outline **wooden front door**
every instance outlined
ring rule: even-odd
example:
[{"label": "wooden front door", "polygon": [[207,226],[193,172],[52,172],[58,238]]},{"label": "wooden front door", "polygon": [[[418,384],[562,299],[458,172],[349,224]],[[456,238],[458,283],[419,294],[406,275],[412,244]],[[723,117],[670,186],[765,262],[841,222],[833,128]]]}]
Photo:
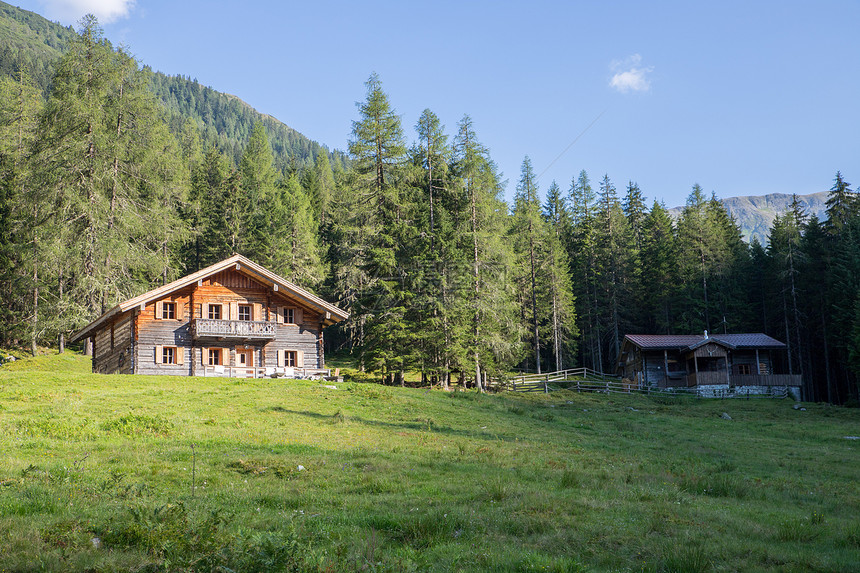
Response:
[{"label": "wooden front door", "polygon": [[235,372],[237,377],[254,377],[255,368],[254,367],[254,351],[253,347],[236,346],[235,351]]}]

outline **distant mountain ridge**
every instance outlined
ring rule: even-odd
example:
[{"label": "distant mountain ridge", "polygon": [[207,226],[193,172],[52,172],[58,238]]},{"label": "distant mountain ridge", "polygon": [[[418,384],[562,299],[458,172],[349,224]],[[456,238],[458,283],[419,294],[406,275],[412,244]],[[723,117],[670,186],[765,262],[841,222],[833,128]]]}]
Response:
[{"label": "distant mountain ridge", "polygon": [[[722,203],[734,218],[740,227],[744,240],[750,243],[755,236],[763,246],[767,243],[769,232],[776,217],[788,211],[792,202],[794,194],[773,193],[760,196],[744,196],[721,199]],[[796,196],[804,211],[808,216],[815,215],[821,220],[826,219],[826,201],[829,191],[822,191],[816,193]],[[683,207],[675,207],[668,210],[671,216],[676,220],[681,214]]]},{"label": "distant mountain ridge", "polygon": [[[196,122],[204,146],[214,145],[237,163],[255,123],[260,122],[266,127],[276,166],[284,171],[311,166],[320,153],[327,153],[333,169],[345,167],[347,160],[343,152],[332,150],[307,137],[271,116],[260,112],[239,98],[199,84],[196,79],[184,76],[171,76],[151,70],[143,61],[139,63],[151,73],[151,90],[162,103],[172,132],[179,135],[186,120],[191,119]],[[50,91],[55,65],[75,35],[74,29],[50,21],[36,13],[21,9],[0,1],[0,77],[8,77],[15,74],[20,65],[27,70],[33,82],[47,95]]]}]

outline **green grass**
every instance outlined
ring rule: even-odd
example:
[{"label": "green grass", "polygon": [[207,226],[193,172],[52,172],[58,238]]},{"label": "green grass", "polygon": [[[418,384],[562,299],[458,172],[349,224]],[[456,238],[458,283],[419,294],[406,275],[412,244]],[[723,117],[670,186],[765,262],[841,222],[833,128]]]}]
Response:
[{"label": "green grass", "polygon": [[309,381],[205,379],[92,375],[86,358],[70,353],[19,361],[0,369],[0,571],[747,571],[857,571],[860,566],[860,443],[844,438],[860,434],[860,411],[808,403],[802,413],[783,400],[658,400],[647,397],[572,393],[483,395],[346,382],[333,389]]}]

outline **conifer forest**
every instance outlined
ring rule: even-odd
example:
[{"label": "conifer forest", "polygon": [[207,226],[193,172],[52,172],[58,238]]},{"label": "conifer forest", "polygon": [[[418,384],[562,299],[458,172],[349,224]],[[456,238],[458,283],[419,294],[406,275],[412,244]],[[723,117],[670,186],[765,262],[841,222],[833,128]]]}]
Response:
[{"label": "conifer forest", "polygon": [[693,183],[680,217],[674,218],[633,181],[614,181],[609,174],[572,173],[569,181],[540,182],[528,156],[517,174],[501,175],[468,114],[453,126],[445,126],[429,108],[415,118],[400,117],[376,73],[368,76],[365,99],[357,106],[346,153],[333,152],[275,124],[191,80],[157,75],[105,39],[96,19],[88,17],[76,33],[65,28],[62,55],[51,61],[5,47],[0,68],[0,346],[60,346],[71,334],[120,301],[239,253],[348,310],[351,319],[326,333],[327,350],[354,354],[362,367],[387,384],[403,384],[406,373],[418,373],[425,384],[477,386],[511,371],[545,372],[580,366],[614,374],[625,333],[764,332],[788,344],[788,372],[804,376],[804,399],[857,404],[860,366],[860,200],[840,168],[820,189],[829,191],[826,220],[806,213],[797,202],[773,223],[767,244],[743,242],[739,228],[716,196]]}]

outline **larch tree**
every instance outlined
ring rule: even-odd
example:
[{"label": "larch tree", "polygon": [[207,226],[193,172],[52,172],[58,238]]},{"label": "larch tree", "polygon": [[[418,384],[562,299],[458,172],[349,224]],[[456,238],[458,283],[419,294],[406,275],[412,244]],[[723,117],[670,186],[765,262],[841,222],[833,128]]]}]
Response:
[{"label": "larch tree", "polygon": [[0,230],[0,294],[5,302],[0,309],[0,344],[8,346],[28,331],[32,350],[34,355],[43,330],[39,315],[40,291],[40,235],[45,232],[40,223],[46,216],[45,209],[40,210],[40,201],[34,196],[39,191],[31,186],[33,165],[30,151],[37,136],[37,123],[42,104],[39,90],[31,84],[27,72],[19,66],[16,79],[0,77]]},{"label": "larch tree", "polygon": [[35,147],[39,168],[38,177],[58,230],[54,244],[47,249],[56,255],[56,299],[61,302],[64,331],[73,330],[121,299],[164,277],[166,244],[181,233],[181,223],[174,208],[183,193],[181,175],[175,165],[178,149],[169,134],[152,95],[147,90],[147,76],[124,50],[114,50],[104,38],[95,18],[89,15],[82,20],[80,32],[58,65],[52,91],[40,120],[40,137]]}]

